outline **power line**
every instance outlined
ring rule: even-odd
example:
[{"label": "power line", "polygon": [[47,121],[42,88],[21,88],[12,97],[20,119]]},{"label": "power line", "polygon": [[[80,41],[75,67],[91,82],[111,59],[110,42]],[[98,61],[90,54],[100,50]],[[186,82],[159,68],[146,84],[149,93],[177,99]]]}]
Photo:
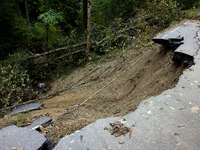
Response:
[{"label": "power line", "polygon": [[138,59],[126,69],[116,77],[113,79],[99,90],[92,95],[84,101],[77,106],[72,109],[72,111],[76,110],[78,108],[83,105],[83,104],[89,100],[94,96],[97,94],[109,85],[122,75],[127,71],[138,62],[147,54],[158,44],[155,44],[152,48],[148,50],[145,54]]}]

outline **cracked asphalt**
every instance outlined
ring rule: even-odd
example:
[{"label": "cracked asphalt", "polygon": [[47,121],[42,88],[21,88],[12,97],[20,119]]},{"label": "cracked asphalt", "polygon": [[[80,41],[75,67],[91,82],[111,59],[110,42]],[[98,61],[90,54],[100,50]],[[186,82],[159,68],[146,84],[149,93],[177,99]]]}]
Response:
[{"label": "cracked asphalt", "polygon": [[[194,58],[194,65],[184,71],[182,75],[181,75],[177,84],[174,88],[164,91],[160,95],[151,97],[141,102],[137,108],[137,110],[132,113],[119,117],[113,117],[102,119],[100,119],[93,123],[88,125],[84,128],[68,136],[61,139],[54,149],[55,150],[105,150],[147,150],[164,150],[168,149],[185,150],[185,149],[196,150],[200,149],[200,111],[199,113],[200,104],[200,54],[198,53],[200,36],[199,27],[199,21],[188,21],[187,24],[180,24],[176,27],[162,33],[166,37],[176,36],[175,32],[184,37],[184,44],[180,46],[188,48],[181,50],[179,47],[179,52],[183,53],[187,53],[187,50]],[[128,132],[127,135],[122,135],[118,137],[111,135],[109,131],[112,127],[109,124],[115,121],[119,121],[132,130],[132,133]]]}]

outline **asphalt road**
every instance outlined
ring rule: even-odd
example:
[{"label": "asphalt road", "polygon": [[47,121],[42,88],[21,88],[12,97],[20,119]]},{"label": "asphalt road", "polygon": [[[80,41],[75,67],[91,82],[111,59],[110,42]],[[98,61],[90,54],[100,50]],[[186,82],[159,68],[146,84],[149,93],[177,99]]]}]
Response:
[{"label": "asphalt road", "polygon": [[[194,58],[195,65],[184,71],[182,75],[181,75],[177,84],[174,88],[164,91],[161,95],[152,97],[141,102],[136,111],[121,117],[113,117],[99,120],[72,134],[66,137],[62,138],[54,150],[119,150],[157,150],[175,149],[180,150],[196,150],[200,149],[200,111],[199,113],[200,104],[200,53],[198,55],[200,34],[198,21],[188,21],[162,33],[157,37],[166,38],[176,38],[173,36],[184,36],[184,43],[176,51],[186,54]],[[110,134],[109,129],[113,129],[109,123],[113,123],[115,121],[121,121],[124,125],[131,128],[132,132],[130,137],[128,132],[125,136],[123,135],[116,137]]]}]

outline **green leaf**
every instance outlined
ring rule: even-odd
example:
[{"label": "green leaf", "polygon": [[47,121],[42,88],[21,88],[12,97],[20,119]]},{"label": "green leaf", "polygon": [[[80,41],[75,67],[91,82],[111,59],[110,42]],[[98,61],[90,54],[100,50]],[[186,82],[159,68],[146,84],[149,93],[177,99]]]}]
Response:
[{"label": "green leaf", "polygon": [[51,9],[50,10],[44,13],[39,15],[38,18],[40,20],[47,25],[54,25],[58,23],[57,19],[58,20],[62,20],[63,18],[61,14],[56,12],[54,11],[56,10]]}]

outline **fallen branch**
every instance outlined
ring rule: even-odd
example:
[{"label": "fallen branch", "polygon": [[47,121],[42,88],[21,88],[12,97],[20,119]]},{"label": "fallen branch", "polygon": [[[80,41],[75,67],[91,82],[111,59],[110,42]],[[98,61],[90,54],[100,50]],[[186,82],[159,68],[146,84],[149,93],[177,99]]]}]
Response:
[{"label": "fallen branch", "polygon": [[82,50],[77,50],[77,51],[66,54],[63,55],[53,60],[53,61],[63,58],[67,56],[72,55],[79,52],[84,51],[86,50],[84,49],[80,49]]},{"label": "fallen branch", "polygon": [[[110,42],[112,40],[112,41],[116,41],[117,39],[121,37],[130,38],[135,38],[130,36],[124,35],[120,34],[122,35],[115,36],[115,39],[110,39],[111,40],[107,41],[108,40],[108,38],[106,37],[100,41],[99,42],[97,41],[91,42],[94,43],[97,45],[98,45],[97,48],[100,44],[106,44]],[[102,42],[106,41],[105,43]]]},{"label": "fallen branch", "polygon": [[59,57],[52,59],[51,59],[46,62],[38,63],[40,65],[44,64],[48,62],[49,63],[50,62],[54,62],[52,61],[58,60],[62,58],[66,57],[70,55],[72,55],[79,52],[84,51],[86,50],[84,49],[80,49],[82,50],[78,50],[67,54],[65,54]]},{"label": "fallen branch", "polygon": [[70,46],[64,47],[49,51],[50,52],[45,52],[41,54],[34,55],[28,58],[28,59],[32,59],[40,57],[46,55],[60,51],[70,48],[78,47],[79,46],[86,45],[86,42],[82,42],[82,43]]}]

